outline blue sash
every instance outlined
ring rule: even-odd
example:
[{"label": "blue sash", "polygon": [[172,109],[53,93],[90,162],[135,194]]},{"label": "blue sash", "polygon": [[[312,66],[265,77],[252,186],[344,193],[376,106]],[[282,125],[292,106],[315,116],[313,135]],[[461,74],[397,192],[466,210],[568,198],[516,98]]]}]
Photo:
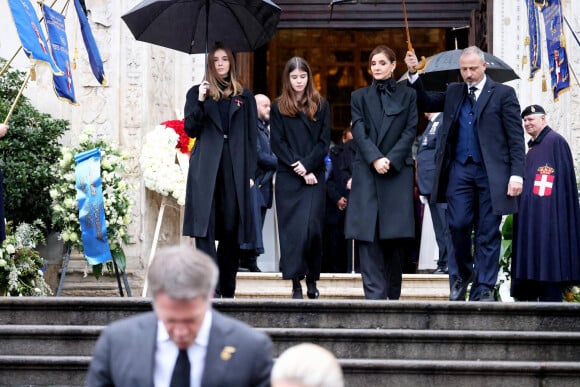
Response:
[{"label": "blue sash", "polygon": [[90,265],[96,265],[111,260],[112,258],[107,237],[107,232],[104,209],[104,200],[102,190],[100,171],[100,148],[96,148],[78,154],[74,157],[76,165],[75,172],[76,180],[77,198],[79,210],[79,219],[82,235],[82,239],[85,257]]}]

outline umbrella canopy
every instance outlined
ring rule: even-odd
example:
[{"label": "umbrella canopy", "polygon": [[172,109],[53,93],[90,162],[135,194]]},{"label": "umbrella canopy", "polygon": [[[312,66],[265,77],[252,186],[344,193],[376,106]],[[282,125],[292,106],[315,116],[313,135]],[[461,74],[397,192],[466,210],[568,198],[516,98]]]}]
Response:
[{"label": "umbrella canopy", "polygon": [[281,10],[275,3],[269,0],[144,0],[121,17],[137,40],[173,49],[191,54],[208,52],[208,46],[219,42],[235,52],[244,51],[252,51],[268,43],[275,33],[280,16]]},{"label": "umbrella canopy", "polygon": [[[462,81],[461,75],[459,69],[459,59],[463,50],[461,49],[445,51],[428,58],[424,69],[419,71],[421,79],[427,88],[433,90],[445,90],[448,84],[454,82]],[[484,57],[487,63],[486,74],[495,81],[502,83],[520,78],[510,66],[500,59],[489,53],[484,52]]]}]

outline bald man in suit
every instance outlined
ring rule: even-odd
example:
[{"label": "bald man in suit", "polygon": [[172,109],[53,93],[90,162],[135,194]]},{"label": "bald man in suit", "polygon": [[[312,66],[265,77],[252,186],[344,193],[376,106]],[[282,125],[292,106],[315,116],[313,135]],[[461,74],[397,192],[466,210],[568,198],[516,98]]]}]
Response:
[{"label": "bald man in suit", "polygon": [[450,281],[450,301],[465,301],[468,286],[471,282],[470,301],[495,301],[494,290],[498,274],[501,239],[500,226],[502,215],[518,212],[517,196],[522,193],[525,152],[524,139],[520,116],[520,106],[513,88],[494,81],[484,73],[487,66],[483,52],[474,45],[463,50],[459,60],[459,69],[464,82],[449,84],[445,92],[429,92],[424,89],[421,79],[416,74],[417,57],[413,51],[408,51],[405,60],[409,70],[408,84],[417,91],[418,110],[425,112],[443,111],[443,124],[440,128],[436,153],[436,165],[431,200],[439,203],[448,202],[448,221],[453,243],[454,253],[448,263]]},{"label": "bald man in suit", "polygon": [[272,343],[268,336],[239,321],[221,314],[211,308],[211,300],[218,279],[218,269],[212,259],[204,253],[189,246],[160,248],[148,270],[149,293],[153,298],[153,311],[113,323],[102,332],[95,347],[86,383],[88,387],[111,386],[126,387],[173,386],[202,387],[223,386],[268,386],[273,360]]}]

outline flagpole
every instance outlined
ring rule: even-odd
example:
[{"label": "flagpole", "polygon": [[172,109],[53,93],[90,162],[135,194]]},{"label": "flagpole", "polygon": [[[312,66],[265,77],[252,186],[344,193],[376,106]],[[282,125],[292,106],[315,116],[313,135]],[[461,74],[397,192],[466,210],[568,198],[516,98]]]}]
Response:
[{"label": "flagpole", "polygon": [[[19,47],[13,55],[6,63],[4,67],[0,71],[0,77],[4,75],[4,74],[15,58],[18,53],[20,52],[23,47],[20,45]],[[70,0],[67,0],[64,7],[63,7],[63,11],[61,11],[61,13],[65,11],[64,10],[67,7]],[[53,2],[50,7],[52,8],[52,7],[56,4],[57,0],[53,0]],[[39,18],[39,22],[43,22],[44,17]]]},{"label": "flagpole", "polygon": [[31,76],[32,70],[33,69],[30,69],[26,78],[22,84],[22,85],[5,119],[3,123],[7,125],[10,118],[19,100],[22,95],[23,91],[29,80]]}]

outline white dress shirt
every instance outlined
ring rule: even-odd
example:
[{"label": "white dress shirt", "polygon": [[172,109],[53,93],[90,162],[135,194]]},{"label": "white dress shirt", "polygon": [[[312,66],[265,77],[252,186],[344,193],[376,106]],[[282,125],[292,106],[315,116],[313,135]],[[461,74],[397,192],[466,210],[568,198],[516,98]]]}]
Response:
[{"label": "white dress shirt", "polygon": [[[154,387],[166,387],[170,385],[173,369],[179,353],[178,347],[172,342],[166,329],[162,321],[158,320],[157,329],[154,370]],[[201,387],[201,384],[209,339],[212,317],[211,308],[206,313],[206,314],[194,343],[187,350],[191,367],[190,382],[190,387]]]}]

